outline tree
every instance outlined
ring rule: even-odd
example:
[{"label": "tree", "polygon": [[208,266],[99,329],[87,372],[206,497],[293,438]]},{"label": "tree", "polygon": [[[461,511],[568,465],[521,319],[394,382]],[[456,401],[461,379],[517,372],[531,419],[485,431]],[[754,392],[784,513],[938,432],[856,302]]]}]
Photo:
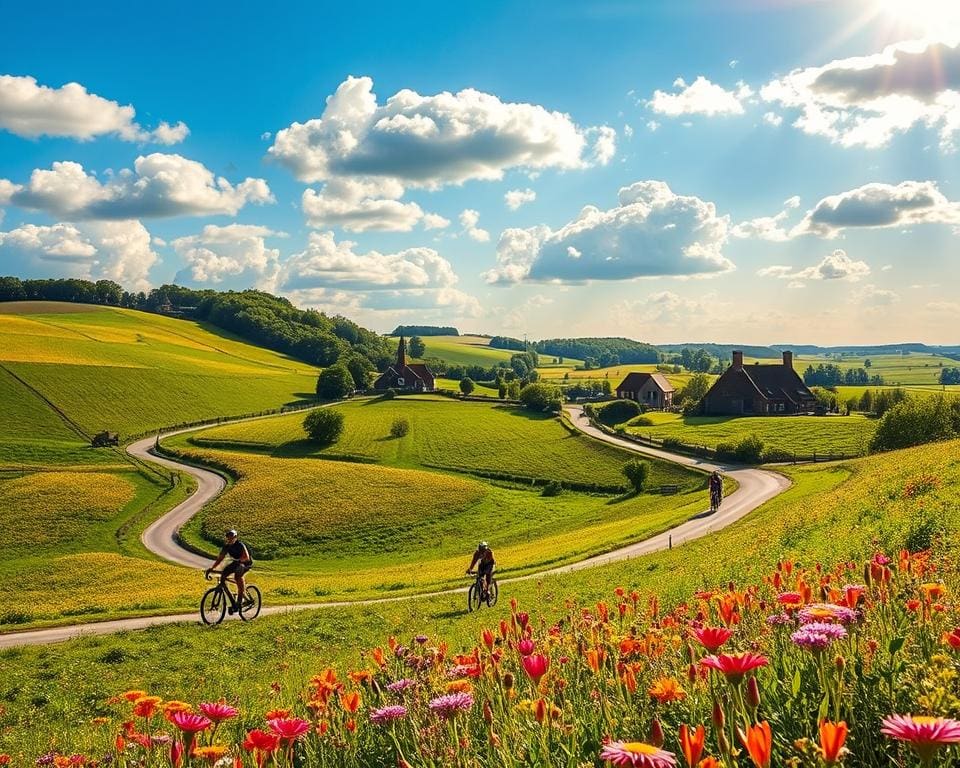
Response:
[{"label": "tree", "polygon": [[891,407],[882,417],[871,443],[871,450],[893,450],[935,441],[949,439],[956,436],[959,407],[942,396],[935,398],[908,398]]},{"label": "tree", "polygon": [[634,459],[625,464],[622,471],[624,475],[632,485],[635,493],[641,493],[650,474],[650,468],[648,462]]},{"label": "tree", "polygon": [[507,382],[507,398],[513,400],[519,399],[520,391],[520,384],[518,380],[514,379]]},{"label": "tree", "polygon": [[420,336],[416,335],[411,337],[408,344],[408,349],[411,356],[418,359],[422,359],[426,350],[426,345]]},{"label": "tree", "polygon": [[559,388],[543,383],[533,383],[526,386],[519,392],[519,400],[527,409],[540,412],[551,411],[559,411],[562,406]]},{"label": "tree", "polygon": [[356,389],[364,390],[369,388],[372,380],[375,369],[370,361],[361,355],[357,354],[351,354],[346,361],[346,366],[350,373]]},{"label": "tree", "polygon": [[311,440],[321,444],[331,444],[337,441],[343,432],[344,424],[344,416],[341,410],[331,408],[318,408],[308,414],[303,423],[304,428]]},{"label": "tree", "polygon": [[396,417],[392,423],[390,433],[393,438],[401,438],[407,435],[410,427],[408,419],[401,417]]},{"label": "tree", "polygon": [[498,386],[498,397],[501,399],[506,399],[508,391],[508,386],[506,382],[500,378]]},{"label": "tree", "polygon": [[353,377],[347,367],[342,365],[335,365],[321,371],[318,377],[316,391],[318,398],[325,400],[335,400],[349,397],[355,389],[355,383]]},{"label": "tree", "polygon": [[465,396],[469,396],[473,392],[475,388],[475,383],[470,377],[466,377],[460,380],[459,385],[461,391]]},{"label": "tree", "polygon": [[682,409],[684,413],[693,413],[698,409],[703,398],[709,390],[711,385],[710,379],[706,373],[696,373],[691,378],[687,384],[681,391],[680,401],[682,404]]},{"label": "tree", "polygon": [[871,359],[867,358],[864,362],[864,368],[868,369],[872,367],[872,363]]}]

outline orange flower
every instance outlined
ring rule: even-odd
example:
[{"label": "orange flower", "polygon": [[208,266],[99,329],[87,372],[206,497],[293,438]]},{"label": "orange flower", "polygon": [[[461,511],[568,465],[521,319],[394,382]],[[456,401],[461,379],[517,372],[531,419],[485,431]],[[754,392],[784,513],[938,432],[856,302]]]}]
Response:
[{"label": "orange flower", "polygon": [[687,763],[690,768],[694,768],[698,765],[703,749],[705,738],[705,730],[703,725],[699,725],[692,733],[686,724],[681,724],[679,731],[679,735],[682,752]]},{"label": "orange flower", "polygon": [[697,768],[722,768],[720,763],[713,756],[708,756],[702,760],[698,763]]},{"label": "orange flower", "polygon": [[373,673],[367,670],[361,670],[359,671],[352,671],[348,673],[348,676],[353,683],[358,685],[362,683],[372,681],[373,677]]},{"label": "orange flower", "polygon": [[946,588],[943,584],[937,583],[924,583],[920,588],[927,602],[933,602],[938,600],[946,594]]},{"label": "orange flower", "polygon": [[836,723],[824,721],[819,726],[821,751],[824,762],[830,765],[837,763],[840,759],[844,751],[844,745],[848,730],[847,724],[843,721]]},{"label": "orange flower", "polygon": [[357,712],[362,702],[360,693],[356,691],[344,693],[340,693],[340,702],[344,710],[352,714]]},{"label": "orange flower", "polygon": [[686,697],[686,693],[682,688],[677,679],[663,677],[655,680],[650,687],[648,692],[650,696],[662,704],[677,701],[681,701]]},{"label": "orange flower", "polygon": [[385,667],[385,659],[383,650],[378,647],[373,649],[371,655],[376,664],[381,667]]},{"label": "orange flower", "polygon": [[133,703],[138,699],[143,697],[147,695],[146,691],[135,689],[129,690],[121,694],[121,699],[122,698],[129,702]]},{"label": "orange flower", "polygon": [[163,705],[162,710],[165,717],[169,719],[172,714],[176,712],[191,712],[193,709],[192,705],[186,702],[175,700],[170,700]]},{"label": "orange flower", "polygon": [[159,696],[142,696],[135,701],[132,712],[134,716],[141,717],[147,719],[151,718],[156,712],[158,706],[162,700]]},{"label": "orange flower", "polygon": [[772,734],[768,722],[764,721],[758,724],[749,726],[746,733],[738,729],[738,733],[741,740],[756,768],[769,768],[770,764],[772,748]]},{"label": "orange flower", "polygon": [[203,760],[207,760],[211,765],[215,763],[226,754],[228,748],[223,745],[196,746],[192,751],[192,755],[197,758]]},{"label": "orange flower", "polygon": [[470,681],[465,679],[455,680],[447,684],[446,689],[447,693],[473,693],[473,687]]},{"label": "orange flower", "polygon": [[586,653],[586,659],[588,665],[594,674],[598,674],[605,658],[605,653],[602,648],[588,650]]},{"label": "orange flower", "polygon": [[289,717],[291,710],[287,709],[274,709],[276,710],[271,710],[265,713],[264,718],[267,721],[278,719],[285,719]]}]

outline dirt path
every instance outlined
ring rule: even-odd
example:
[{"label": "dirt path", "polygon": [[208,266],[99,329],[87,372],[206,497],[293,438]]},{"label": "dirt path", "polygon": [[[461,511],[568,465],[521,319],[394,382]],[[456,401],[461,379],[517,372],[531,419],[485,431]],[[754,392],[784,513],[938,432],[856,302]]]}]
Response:
[{"label": "dirt path", "polygon": [[[642,454],[709,472],[716,470],[738,481],[739,488],[724,500],[720,511],[711,515],[705,512],[665,532],[618,549],[573,563],[520,577],[500,581],[505,584],[584,569],[664,550],[719,530],[735,522],[787,489],[791,482],[781,474],[765,470],[717,464],[640,445],[603,432],[590,425],[579,406],[566,406],[566,410],[574,424],[588,436]],[[221,493],[226,484],[221,476],[206,469],[180,463],[151,453],[155,438],[145,438],[129,445],[126,451],[139,459],[190,474],[199,486],[194,494],[148,527],[141,538],[145,546],[157,555],[174,563],[198,569],[207,568],[212,562],[181,547],[177,538],[178,530],[208,502]],[[139,617],[4,634],[0,634],[0,648],[59,642],[83,636],[108,634],[173,623],[198,621],[198,613]],[[465,592],[466,587],[442,591],[379,599],[271,606],[263,609],[263,616],[302,610],[391,603]],[[166,436],[210,427],[206,425],[179,430]]]}]

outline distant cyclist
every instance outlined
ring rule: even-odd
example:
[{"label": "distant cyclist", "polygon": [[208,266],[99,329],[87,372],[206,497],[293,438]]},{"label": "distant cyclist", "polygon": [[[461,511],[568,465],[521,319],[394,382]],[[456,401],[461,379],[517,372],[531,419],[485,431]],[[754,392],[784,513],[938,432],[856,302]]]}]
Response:
[{"label": "distant cyclist", "polygon": [[[206,572],[207,578],[228,555],[232,560],[221,572],[220,578],[221,584],[233,574],[238,589],[237,604],[242,604],[245,590],[244,576],[254,565],[247,546],[239,538],[236,530],[230,529],[224,533],[225,543],[213,565]],[[234,612],[234,608],[230,608],[230,613]]]},{"label": "distant cyclist", "polygon": [[709,481],[711,512],[715,512],[719,510],[722,501],[723,493],[723,481],[718,471],[714,471],[711,475]]},{"label": "distant cyclist", "polygon": [[478,545],[477,549],[474,554],[470,565],[466,572],[468,574],[474,573],[474,567],[478,565],[478,571],[482,581],[482,586],[483,590],[482,599],[486,601],[495,564],[495,560],[493,552],[486,541],[481,541]]}]

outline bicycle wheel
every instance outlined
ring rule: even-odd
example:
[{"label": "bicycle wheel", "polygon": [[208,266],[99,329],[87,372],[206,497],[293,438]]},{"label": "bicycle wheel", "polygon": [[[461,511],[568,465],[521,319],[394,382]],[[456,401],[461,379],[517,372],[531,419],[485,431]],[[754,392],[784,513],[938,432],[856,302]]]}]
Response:
[{"label": "bicycle wheel", "polygon": [[497,581],[493,578],[491,578],[487,598],[487,606],[491,608],[496,605],[498,597],[498,586]]},{"label": "bicycle wheel", "polygon": [[226,613],[227,601],[220,586],[218,585],[207,590],[201,599],[200,610],[202,621],[208,625],[217,624],[222,621]]},{"label": "bicycle wheel", "polygon": [[467,602],[468,606],[468,611],[478,610],[481,605],[481,591],[478,583],[475,582],[469,589]]},{"label": "bicycle wheel", "polygon": [[245,589],[244,598],[240,607],[239,614],[241,619],[245,621],[251,620],[257,617],[261,609],[262,603],[262,598],[260,590],[256,586],[248,585]]}]

